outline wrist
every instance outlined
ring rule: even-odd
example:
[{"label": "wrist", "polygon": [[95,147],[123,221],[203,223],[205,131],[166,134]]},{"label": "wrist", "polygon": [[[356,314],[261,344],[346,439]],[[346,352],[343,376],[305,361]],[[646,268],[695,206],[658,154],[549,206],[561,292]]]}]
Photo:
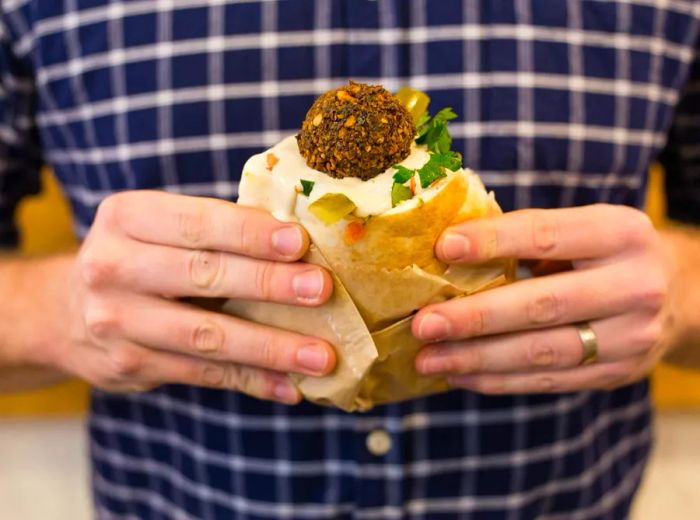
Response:
[{"label": "wrist", "polygon": [[665,335],[669,344],[669,349],[666,357],[668,361],[689,366],[700,367],[700,301],[700,273],[697,269],[697,260],[700,256],[700,229],[687,226],[680,226],[666,229],[661,232],[665,252],[668,254],[669,292],[667,306],[668,316]]},{"label": "wrist", "polygon": [[0,271],[0,285],[6,297],[0,304],[5,323],[0,324],[0,336],[2,340],[0,348],[0,364],[9,367],[38,367],[52,369],[59,367],[57,353],[68,338],[69,288],[69,281],[74,255],[66,254],[48,257],[36,258],[19,258],[3,261]]}]

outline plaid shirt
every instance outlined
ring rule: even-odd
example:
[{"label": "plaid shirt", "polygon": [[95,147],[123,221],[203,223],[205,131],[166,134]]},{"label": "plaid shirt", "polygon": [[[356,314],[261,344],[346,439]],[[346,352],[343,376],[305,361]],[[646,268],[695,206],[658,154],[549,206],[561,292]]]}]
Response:
[{"label": "plaid shirt", "polygon": [[[17,239],[11,216],[19,198],[38,189],[39,166],[51,164],[73,206],[77,234],[84,236],[103,197],[121,189],[152,188],[234,200],[243,161],[297,129],[314,96],[349,79],[381,83],[393,90],[406,83],[429,92],[435,107],[452,106],[462,118],[453,127],[456,148],[495,192],[504,209],[579,205],[602,201],[640,207],[649,163],[660,154],[667,166],[671,215],[700,223],[700,2],[693,0],[354,0],[223,1],[219,0],[3,0],[0,9],[0,236],[7,245]],[[350,414],[306,403],[293,407],[259,401],[237,393],[171,385],[148,393],[125,396],[94,392],[90,424],[95,504],[99,518],[182,519],[372,518],[557,519],[624,519],[649,453],[651,438],[647,382],[607,392],[492,397],[461,391],[385,406],[364,414]]]}]

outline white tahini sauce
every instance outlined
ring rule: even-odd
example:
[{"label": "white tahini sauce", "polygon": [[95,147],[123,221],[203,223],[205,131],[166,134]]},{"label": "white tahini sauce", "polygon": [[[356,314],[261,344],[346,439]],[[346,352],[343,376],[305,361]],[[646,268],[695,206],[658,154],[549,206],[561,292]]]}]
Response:
[{"label": "white tahini sauce", "polygon": [[[244,166],[239,199],[239,203],[267,209],[278,219],[288,221],[295,220],[294,213],[295,201],[298,194],[296,190],[300,186],[300,179],[311,181],[315,183],[309,198],[312,202],[327,193],[342,193],[357,205],[356,215],[361,217],[380,214],[392,209],[391,202],[391,192],[395,170],[391,168],[371,179],[366,181],[356,178],[347,178],[337,179],[309,167],[300,153],[295,136],[289,136],[263,153],[252,156]],[[410,169],[420,168],[428,161],[429,155],[425,147],[412,145],[410,155],[400,164]],[[279,160],[270,171],[267,156],[271,153]]]}]

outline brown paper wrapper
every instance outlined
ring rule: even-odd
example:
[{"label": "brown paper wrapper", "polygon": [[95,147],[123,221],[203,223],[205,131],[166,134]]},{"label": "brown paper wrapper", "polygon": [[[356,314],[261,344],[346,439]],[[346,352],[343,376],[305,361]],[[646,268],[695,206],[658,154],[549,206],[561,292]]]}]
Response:
[{"label": "brown paper wrapper", "polygon": [[[461,172],[446,179],[439,192],[419,207],[371,218],[366,225],[366,235],[351,247],[343,242],[344,220],[328,227],[307,211],[309,198],[297,197],[294,211],[295,219],[307,228],[313,244],[303,261],[324,266],[333,277],[334,292],[329,301],[320,307],[310,308],[264,302],[230,300],[216,304],[208,301],[207,306],[244,319],[325,339],[335,347],[338,361],[334,373],[322,378],[292,374],[292,379],[306,399],[319,403],[334,406],[347,411],[367,410],[377,405],[445,391],[449,387],[444,379],[419,375],[415,368],[415,357],[422,344],[411,333],[411,319],[415,311],[427,305],[471,294],[507,283],[514,278],[515,261],[497,260],[478,265],[462,266],[447,266],[434,257],[434,245],[442,231],[451,224],[466,220],[500,213],[500,208],[472,172]],[[247,197],[245,182],[241,187],[239,203],[244,204],[255,197]],[[249,183],[257,189],[267,189],[262,176]],[[271,212],[277,208],[262,206]]]}]

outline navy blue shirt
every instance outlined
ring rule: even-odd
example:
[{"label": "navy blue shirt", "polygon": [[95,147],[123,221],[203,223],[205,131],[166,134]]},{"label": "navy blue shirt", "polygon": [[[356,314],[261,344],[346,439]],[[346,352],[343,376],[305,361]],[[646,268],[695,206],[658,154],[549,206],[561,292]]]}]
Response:
[{"label": "navy blue shirt", "polygon": [[[279,1],[203,0],[3,0],[0,9],[0,237],[8,246],[18,239],[11,217],[20,197],[37,191],[40,165],[51,164],[73,206],[76,234],[84,237],[101,199],[118,190],[149,188],[235,200],[240,169],[247,158],[296,131],[315,96],[352,78],[396,89],[406,83],[429,92],[435,107],[452,106],[461,117],[453,126],[454,148],[463,152],[465,164],[479,172],[504,209],[569,206],[600,202],[642,206],[648,167],[659,154],[667,166],[670,215],[700,223],[700,2],[689,0],[283,0]],[[556,519],[625,518],[648,456],[651,438],[647,381],[612,391],[490,397],[463,390],[381,407],[365,414],[351,414],[306,403],[293,407],[265,402],[232,392],[171,385],[133,396],[93,393],[90,427],[95,505],[99,518],[181,519],[374,518]],[[388,436],[387,450],[368,450],[367,437],[377,431]]]}]

